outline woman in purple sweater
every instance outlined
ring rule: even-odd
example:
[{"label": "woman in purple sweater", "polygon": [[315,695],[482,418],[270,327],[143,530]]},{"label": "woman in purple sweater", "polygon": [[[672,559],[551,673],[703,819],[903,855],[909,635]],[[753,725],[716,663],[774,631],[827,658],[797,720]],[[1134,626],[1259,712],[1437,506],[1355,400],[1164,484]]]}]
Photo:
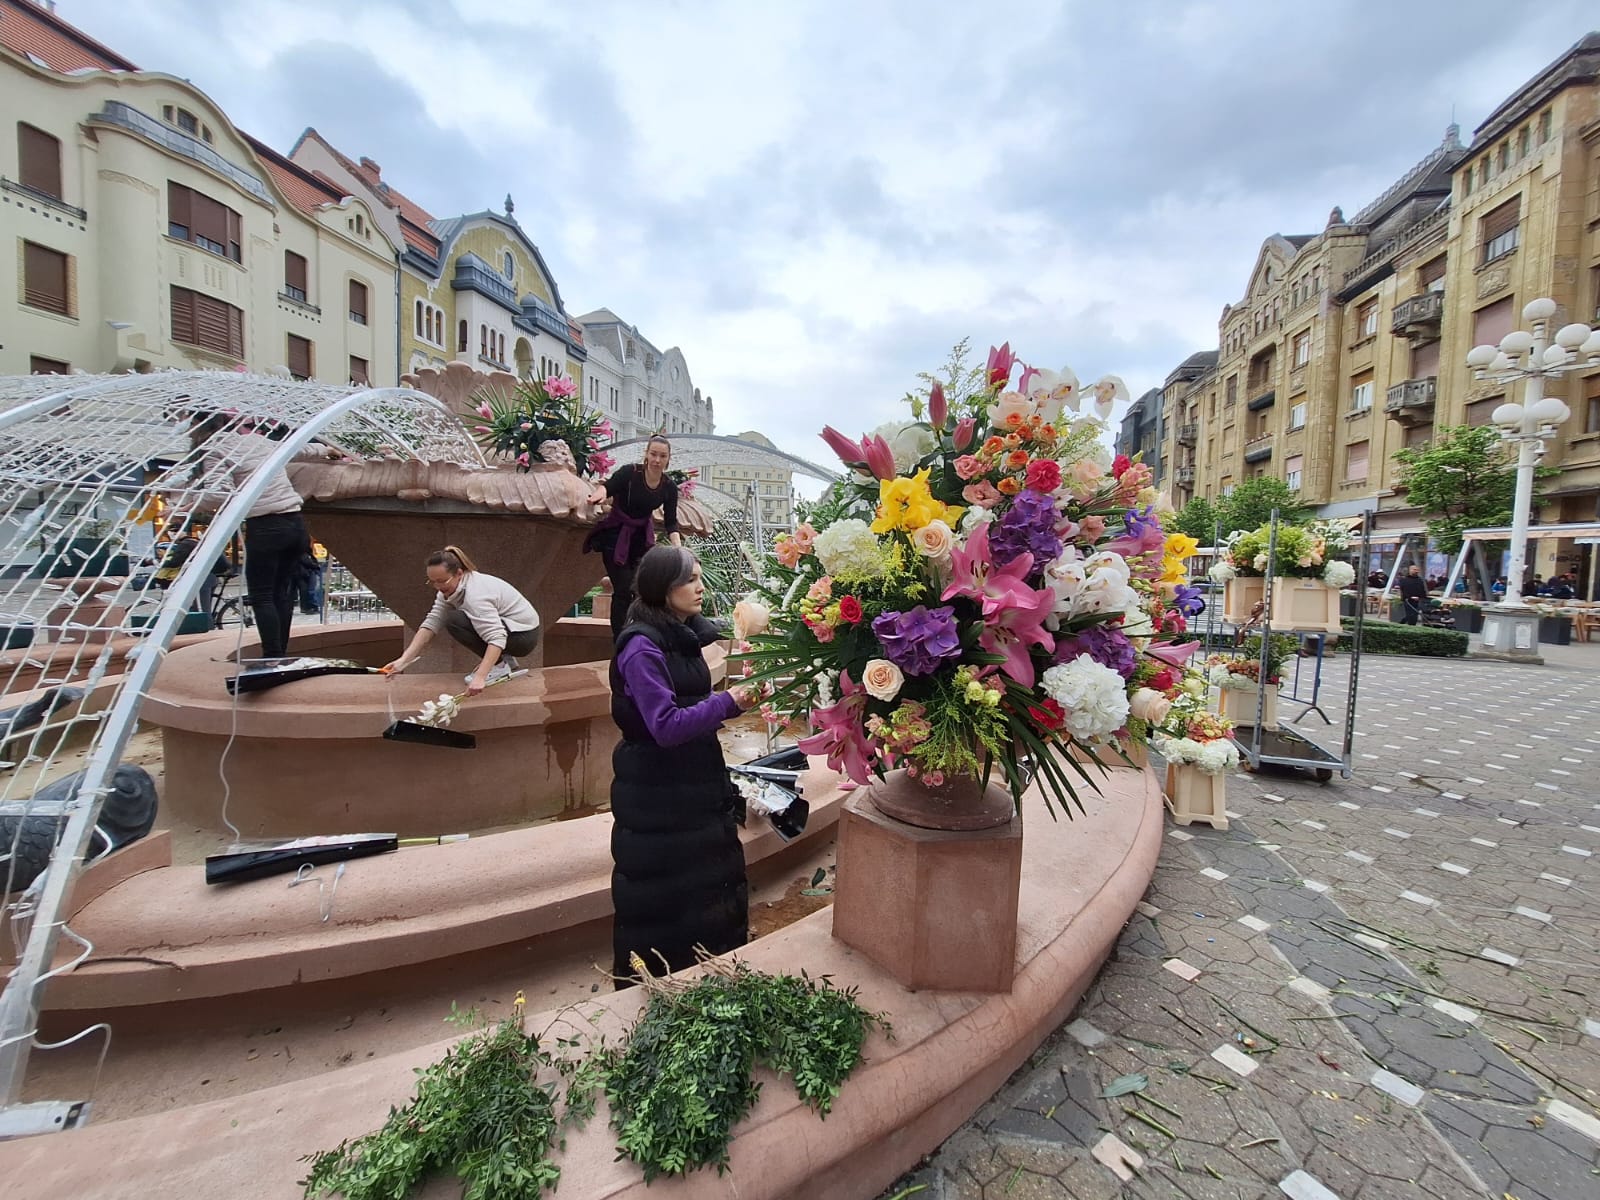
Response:
[{"label": "woman in purple sweater", "polygon": [[728,952],[747,941],[747,890],[744,856],[733,813],[735,798],[717,736],[719,726],[760,701],[759,691],[744,686],[716,694],[702,649],[721,635],[700,613],[704,592],[699,565],[690,551],[660,544],[642,556],[635,579],[635,595],[611,665],[612,714],[623,735],[613,754],[613,835],[614,973],[621,988],[636,974],[629,957],[637,953],[651,974],[666,974],[695,964],[697,945],[714,955]]}]

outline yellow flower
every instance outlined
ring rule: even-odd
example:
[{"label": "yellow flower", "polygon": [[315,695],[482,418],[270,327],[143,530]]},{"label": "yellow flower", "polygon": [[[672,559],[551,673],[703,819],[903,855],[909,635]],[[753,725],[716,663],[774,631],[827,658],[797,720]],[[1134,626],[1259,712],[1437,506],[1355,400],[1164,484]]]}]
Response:
[{"label": "yellow flower", "polygon": [[959,519],[960,509],[953,510],[933,497],[929,487],[930,469],[924,468],[911,477],[898,477],[880,482],[880,501],[871,530],[878,535],[900,529],[909,533],[921,528],[935,520],[943,520],[952,525]]},{"label": "yellow flower", "polygon": [[1183,559],[1169,554],[1163,558],[1162,569],[1158,582],[1164,584],[1180,584],[1186,582],[1187,574]]},{"label": "yellow flower", "polygon": [[1168,535],[1165,544],[1165,552],[1167,556],[1181,560],[1193,556],[1199,547],[1196,539],[1180,532],[1175,532]]}]

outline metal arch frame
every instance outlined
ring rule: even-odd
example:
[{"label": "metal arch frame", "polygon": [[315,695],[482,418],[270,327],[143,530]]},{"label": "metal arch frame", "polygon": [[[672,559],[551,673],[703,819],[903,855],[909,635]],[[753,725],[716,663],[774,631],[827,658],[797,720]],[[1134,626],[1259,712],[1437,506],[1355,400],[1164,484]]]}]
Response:
[{"label": "metal arch frame", "polygon": [[[455,419],[438,399],[409,388],[366,388],[332,403],[283,439],[242,488],[226,502],[168,590],[159,614],[103,722],[103,735],[93,744],[71,812],[42,878],[41,892],[28,941],[0,997],[0,1110],[19,1104],[39,1014],[40,986],[49,976],[59,936],[67,923],[61,916],[84,859],[107,786],[131,735],[141,704],[183,619],[200,590],[205,575],[270,481],[324,428],[371,401],[395,398],[422,400]],[[0,415],[1,430],[75,400],[137,386],[120,378],[48,395]],[[132,376],[144,386],[146,377]]]},{"label": "metal arch frame", "polygon": [[[744,441],[738,438],[711,434],[673,434],[665,435],[673,446],[690,443],[738,447],[783,460],[804,475],[829,484],[842,481],[843,475],[781,450]],[[629,446],[648,443],[655,434],[616,441],[602,448],[607,451]]]}]

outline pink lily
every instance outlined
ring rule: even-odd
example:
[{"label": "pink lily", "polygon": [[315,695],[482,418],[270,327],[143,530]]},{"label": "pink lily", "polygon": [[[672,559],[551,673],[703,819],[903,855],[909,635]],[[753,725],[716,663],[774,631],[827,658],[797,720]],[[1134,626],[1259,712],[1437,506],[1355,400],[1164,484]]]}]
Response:
[{"label": "pink lily", "polygon": [[811,716],[812,722],[820,727],[818,732],[798,740],[797,747],[807,754],[825,754],[830,768],[844,772],[852,781],[863,785],[868,782],[871,748],[862,734],[861,713],[868,698],[866,692],[851,681],[847,672],[840,672],[840,698],[834,705],[813,709]]},{"label": "pink lily", "polygon": [[863,463],[866,459],[866,453],[862,442],[851,440],[830,426],[824,426],[821,437],[846,465],[854,466]]},{"label": "pink lily", "polygon": [[1146,647],[1146,652],[1149,656],[1176,668],[1182,668],[1185,664],[1202,645],[1199,640],[1181,644],[1169,642],[1153,643]]},{"label": "pink lily", "polygon": [[934,429],[941,432],[944,428],[947,420],[948,414],[947,402],[942,384],[936,381],[932,385],[929,398],[929,414],[931,423]]},{"label": "pink lily", "polygon": [[987,524],[979,526],[968,539],[965,546],[953,549],[951,557],[951,581],[941,596],[943,600],[964,596],[980,602],[986,619],[1001,608],[1013,605],[1028,607],[1038,603],[1035,591],[1024,582],[1033,564],[1033,554],[1025,552],[1002,567],[997,567],[992,560]]},{"label": "pink lily", "polygon": [[964,453],[974,444],[976,432],[976,418],[966,417],[957,421],[953,436],[954,447],[957,453]]},{"label": "pink lily", "polygon": [[1051,614],[1054,595],[1052,591],[1036,591],[1024,588],[1015,595],[1031,594],[1026,604],[1014,601],[999,609],[992,620],[986,614],[984,630],[979,640],[982,649],[1004,656],[999,668],[1023,687],[1033,687],[1036,677],[1028,646],[1037,645],[1046,651],[1054,650],[1054,637],[1043,628],[1043,622]]},{"label": "pink lily", "polygon": [[991,347],[987,364],[987,379],[990,386],[1006,384],[1017,360],[1007,342],[998,348]]},{"label": "pink lily", "polygon": [[866,463],[869,471],[880,481],[893,480],[897,474],[893,454],[886,440],[879,434],[863,440]]},{"label": "pink lily", "polygon": [[1025,395],[1030,395],[1030,384],[1035,377],[1041,374],[1040,369],[1023,363],[1023,370],[1019,378],[1016,390]]}]

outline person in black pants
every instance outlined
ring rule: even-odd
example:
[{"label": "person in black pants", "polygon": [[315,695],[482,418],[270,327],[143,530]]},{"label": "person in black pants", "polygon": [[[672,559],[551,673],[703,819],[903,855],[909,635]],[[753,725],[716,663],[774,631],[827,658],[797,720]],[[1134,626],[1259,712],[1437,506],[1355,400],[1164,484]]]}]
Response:
[{"label": "person in black pants", "polygon": [[634,598],[634,576],[641,558],[655,544],[654,513],[659,507],[663,515],[663,532],[674,546],[682,546],[677,520],[678,486],[666,475],[672,450],[667,438],[658,434],[647,441],[643,464],[628,464],[618,468],[604,484],[597,487],[588,497],[589,504],[610,504],[610,510],[584,542],[584,552],[601,552],[607,574],[613,585],[610,619],[614,642],[627,622],[627,614]]},{"label": "person in black pants", "polygon": [[1428,601],[1428,592],[1426,582],[1422,577],[1418,566],[1412,565],[1405,576],[1400,579],[1398,589],[1402,602],[1401,624],[1416,625]]}]

